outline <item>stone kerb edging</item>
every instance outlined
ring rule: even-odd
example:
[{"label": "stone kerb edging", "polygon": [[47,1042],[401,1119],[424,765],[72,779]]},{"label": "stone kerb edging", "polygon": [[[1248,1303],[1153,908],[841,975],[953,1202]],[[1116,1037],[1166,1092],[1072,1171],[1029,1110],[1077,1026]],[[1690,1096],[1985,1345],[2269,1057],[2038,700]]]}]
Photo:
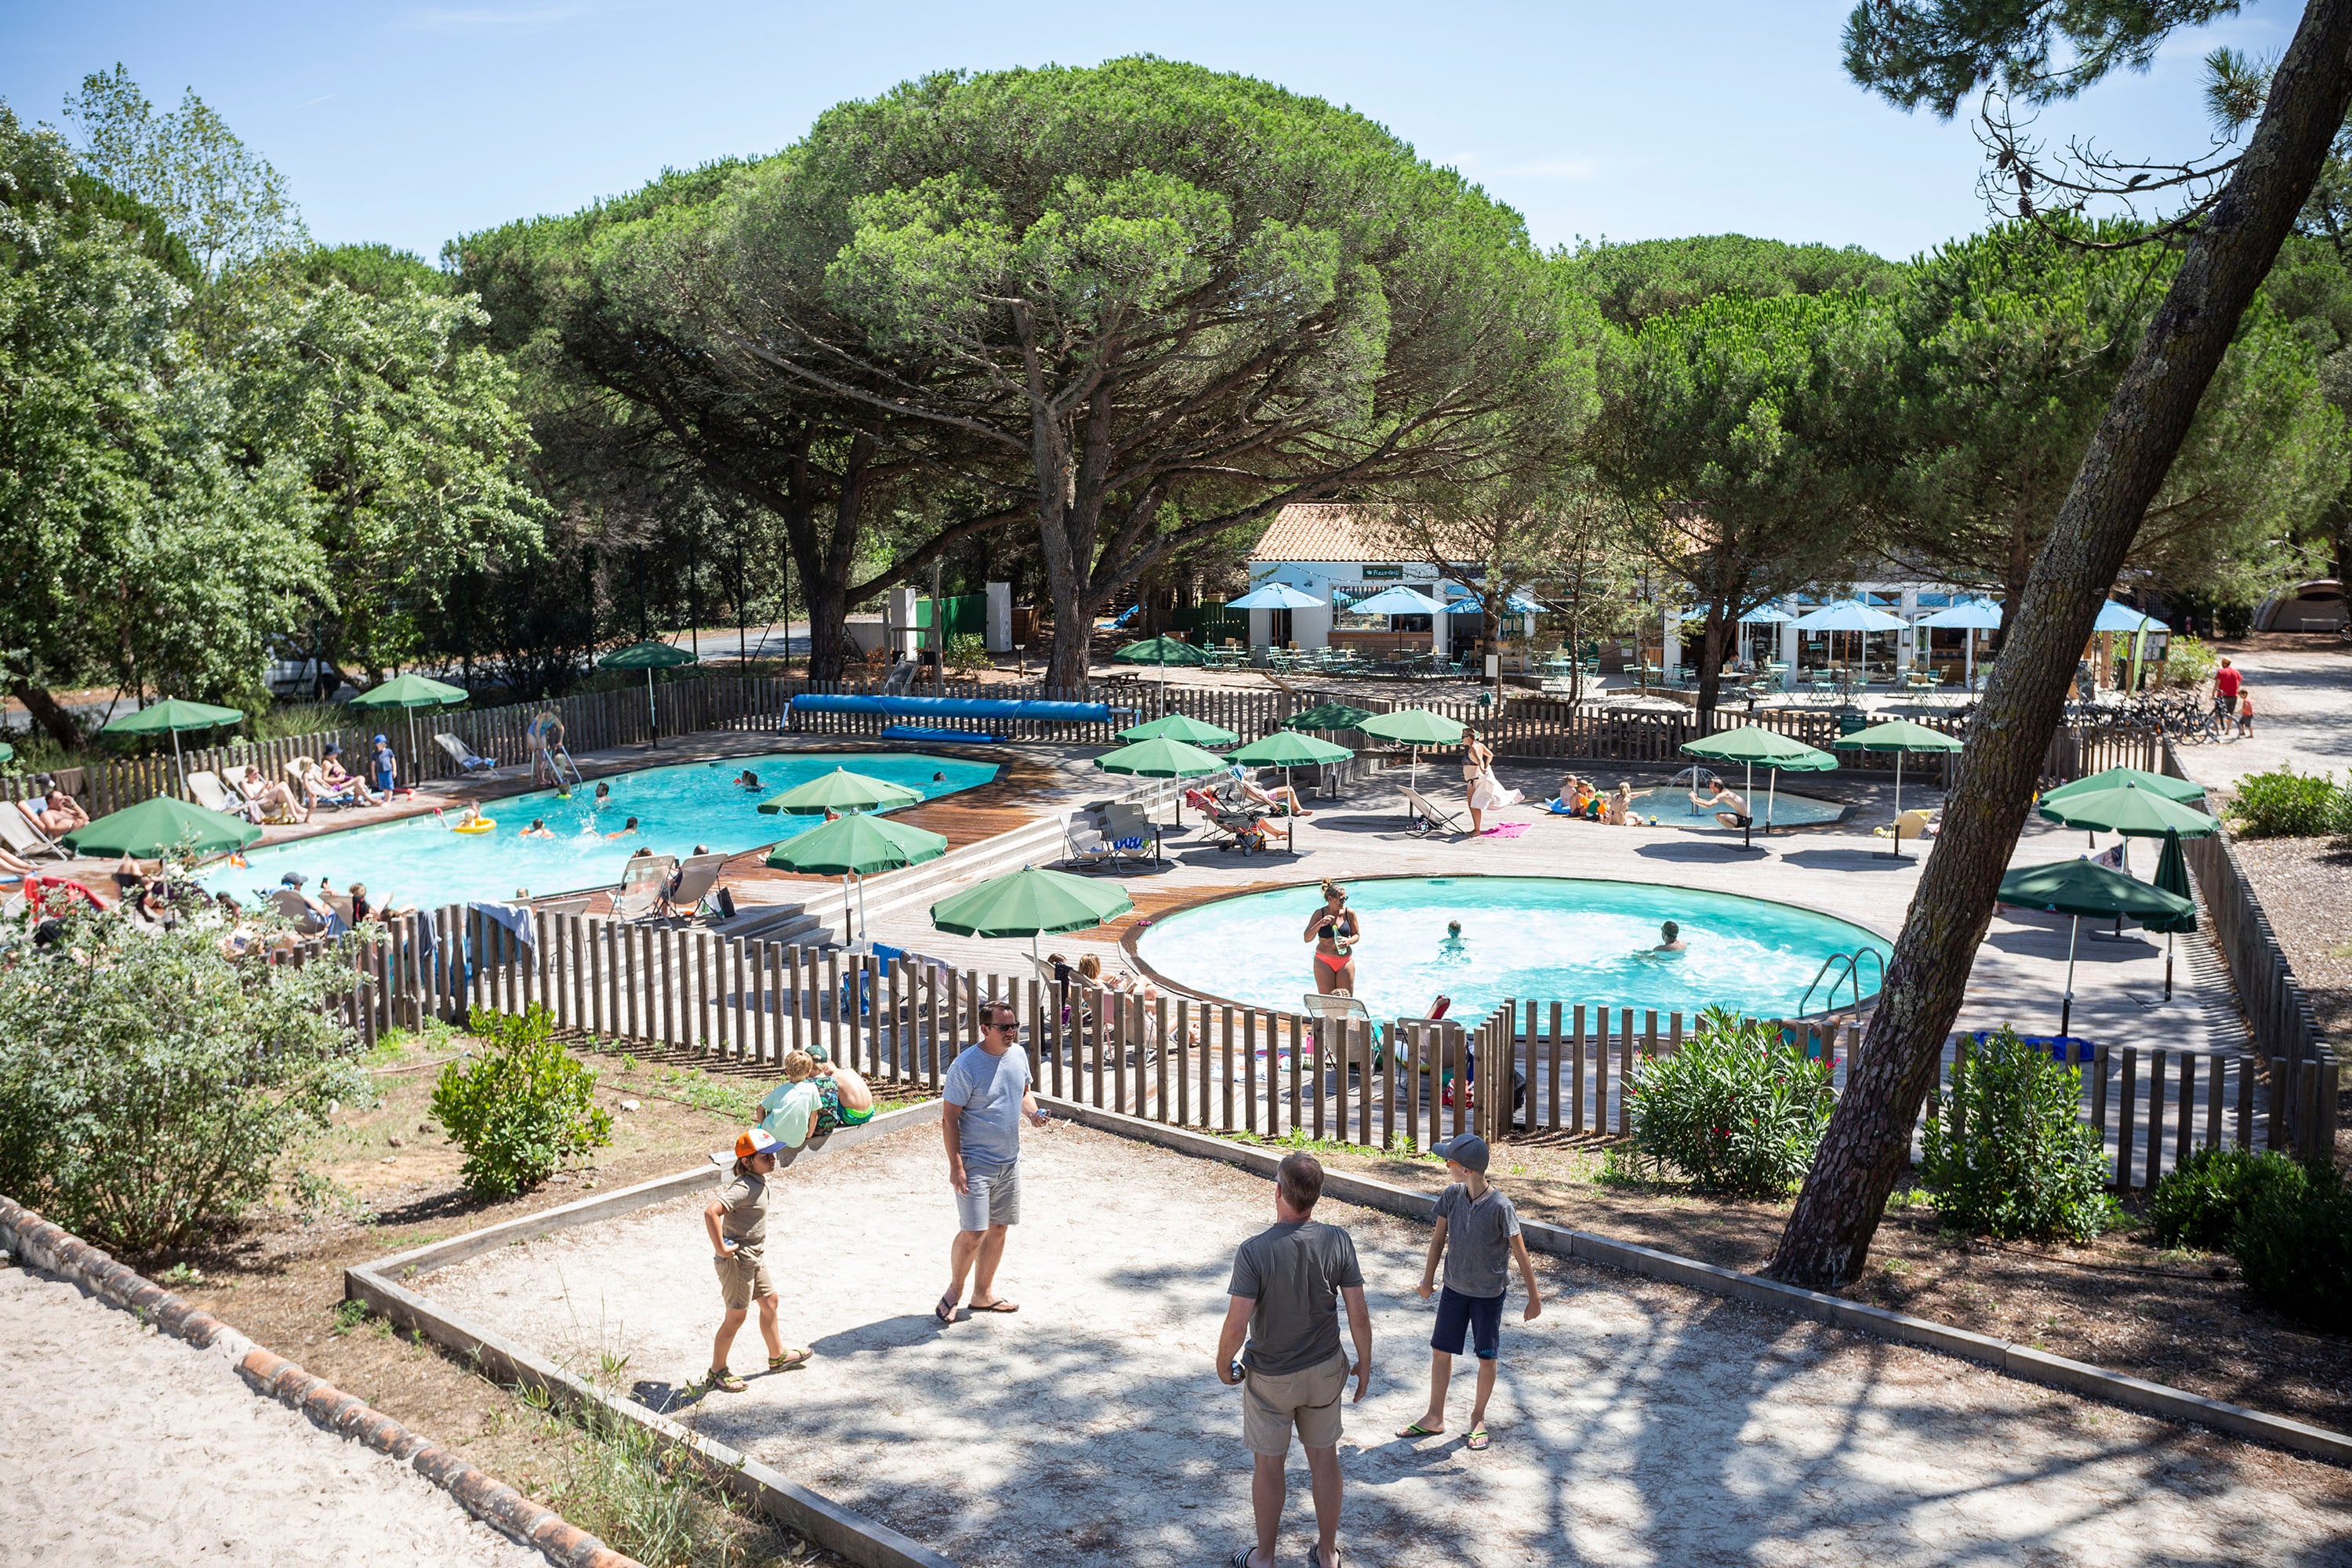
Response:
[{"label": "stone kerb edging", "polygon": [[644,1568],[636,1560],[609,1549],[604,1542],[362,1401],[250,1342],[213,1317],[11,1199],[0,1196],[0,1239],[11,1251],[58,1276],[80,1284],[113,1305],[140,1314],[194,1347],[213,1350],[234,1361],[240,1376],[253,1390],[306,1415],[314,1425],[403,1462],[450,1495],[471,1514],[518,1542],[531,1546],[562,1568]]},{"label": "stone kerb edging", "polygon": [[[803,1486],[730,1447],[703,1436],[635,1401],[596,1387],[529,1349],[492,1333],[409,1288],[421,1276],[521,1240],[607,1219],[712,1187],[719,1172],[706,1165],[507,1222],[345,1270],[347,1298],[362,1301],[399,1327],[413,1330],[477,1365],[498,1381],[537,1388],[570,1410],[596,1410],[645,1429],[663,1448],[687,1454],[736,1497],[862,1568],[958,1568],[950,1559]],[[939,1100],[877,1114],[872,1121],[804,1145],[804,1150],[849,1147],[940,1119]]]},{"label": "stone kerb edging", "polygon": [[[2339,1464],[2352,1464],[2352,1436],[2247,1408],[2055,1355],[2017,1343],[1590,1233],[1523,1217],[1520,1225],[1530,1250],[1601,1265],[1975,1362],[2009,1376],[2056,1387],[2168,1419],[2193,1423]],[[1220,1138],[1039,1094],[1039,1102],[1083,1125],[1192,1155],[1213,1159],[1272,1178],[1283,1152],[1237,1144]],[[1435,1198],[1370,1177],[1327,1171],[1323,1193],[1351,1204],[1412,1219],[1427,1220],[1433,1211]]]}]

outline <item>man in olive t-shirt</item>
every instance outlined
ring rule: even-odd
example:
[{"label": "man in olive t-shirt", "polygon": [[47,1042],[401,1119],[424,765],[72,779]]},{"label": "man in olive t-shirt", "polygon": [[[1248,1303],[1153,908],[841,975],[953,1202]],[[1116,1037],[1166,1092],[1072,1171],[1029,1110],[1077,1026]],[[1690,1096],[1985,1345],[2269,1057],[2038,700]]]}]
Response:
[{"label": "man in olive t-shirt", "polygon": [[1318,1568],[1335,1568],[1342,1487],[1336,1449],[1341,1431],[1340,1398],[1351,1369],[1340,1343],[1335,1306],[1344,1297],[1355,1352],[1356,1403],[1364,1397],[1370,1378],[1370,1323],[1353,1243],[1345,1229],[1311,1220],[1323,1182],[1321,1167],[1309,1154],[1293,1152],[1278,1165],[1275,1226],[1243,1244],[1236,1254],[1215,1365],[1222,1382],[1244,1384],[1244,1437],[1254,1457],[1253,1502],[1256,1538],[1255,1549],[1234,1553],[1234,1568],[1275,1568],[1276,1536],[1286,1497],[1286,1460],[1294,1429],[1307,1452],[1318,1533],[1311,1562]]}]

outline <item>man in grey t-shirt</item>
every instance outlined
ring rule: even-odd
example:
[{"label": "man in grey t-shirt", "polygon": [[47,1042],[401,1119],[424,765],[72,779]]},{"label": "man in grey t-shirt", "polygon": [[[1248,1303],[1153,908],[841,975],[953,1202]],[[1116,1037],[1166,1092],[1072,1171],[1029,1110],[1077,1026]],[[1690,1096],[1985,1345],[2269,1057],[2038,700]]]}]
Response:
[{"label": "man in grey t-shirt", "polygon": [[1230,1568],[1275,1568],[1276,1536],[1286,1496],[1286,1460],[1294,1429],[1306,1451],[1319,1535],[1310,1561],[1318,1568],[1335,1568],[1342,1489],[1336,1447],[1341,1432],[1340,1398],[1351,1369],[1340,1343],[1335,1305],[1344,1297],[1354,1349],[1355,1402],[1361,1402],[1369,1384],[1371,1331],[1360,1273],[1351,1239],[1344,1229],[1311,1220],[1323,1182],[1321,1167],[1309,1154],[1293,1152],[1278,1165],[1275,1226],[1244,1242],[1236,1253],[1216,1361],[1217,1375],[1227,1384],[1244,1383],[1244,1437],[1254,1457],[1255,1547],[1234,1552]]},{"label": "man in grey t-shirt", "polygon": [[994,1292],[993,1282],[1011,1226],[1019,1220],[1021,1121],[1025,1117],[1039,1127],[1046,1121],[1035,1100],[1026,1053],[1017,1047],[1018,1015],[1009,1003],[992,1000],[981,1008],[981,1041],[956,1055],[942,1082],[942,1123],[950,1184],[956,1195],[959,1229],[951,1249],[951,1283],[934,1309],[940,1322],[953,1322],[969,1271],[972,1276],[971,1311],[1013,1313],[1018,1305]]}]

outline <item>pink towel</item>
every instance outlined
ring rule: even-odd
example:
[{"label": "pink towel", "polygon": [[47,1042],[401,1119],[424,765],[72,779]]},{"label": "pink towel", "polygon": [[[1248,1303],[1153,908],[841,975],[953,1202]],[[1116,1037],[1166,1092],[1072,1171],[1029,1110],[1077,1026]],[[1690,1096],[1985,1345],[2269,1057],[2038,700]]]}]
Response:
[{"label": "pink towel", "polygon": [[1514,838],[1528,831],[1528,825],[1524,823],[1511,823],[1498,825],[1486,829],[1483,836],[1505,838]]}]

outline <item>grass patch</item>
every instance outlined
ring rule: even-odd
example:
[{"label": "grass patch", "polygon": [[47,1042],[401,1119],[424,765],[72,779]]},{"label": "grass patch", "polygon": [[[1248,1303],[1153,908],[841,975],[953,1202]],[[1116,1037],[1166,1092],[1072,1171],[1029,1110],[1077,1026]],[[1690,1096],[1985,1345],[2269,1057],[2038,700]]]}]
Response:
[{"label": "grass patch", "polygon": [[[552,1476],[524,1478],[543,1488],[549,1504],[577,1526],[653,1568],[745,1568],[803,1556],[808,1544],[745,1510],[700,1468],[673,1450],[665,1450],[649,1434],[600,1406],[583,1407],[576,1420],[554,1411],[541,1390],[519,1387],[513,1391],[559,1440]],[[625,1356],[599,1367],[599,1382],[625,1376]]]}]

